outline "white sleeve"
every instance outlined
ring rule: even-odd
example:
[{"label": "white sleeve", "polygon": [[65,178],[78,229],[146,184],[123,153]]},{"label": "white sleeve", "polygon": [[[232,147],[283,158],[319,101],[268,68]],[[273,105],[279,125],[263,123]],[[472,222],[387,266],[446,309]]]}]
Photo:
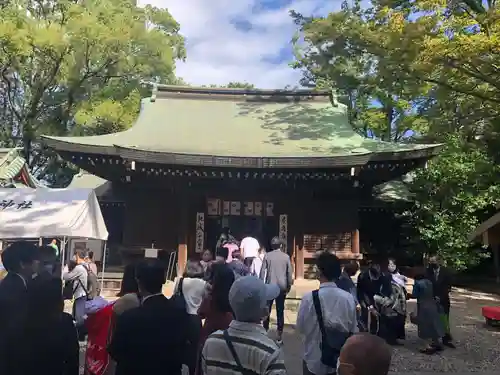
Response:
[{"label": "white sleeve", "polygon": [[356,303],[353,296],[349,304],[350,316],[351,316],[350,323],[350,332],[353,333],[357,333],[359,329],[358,324],[356,304]]},{"label": "white sleeve", "polygon": [[296,322],[296,331],[301,334],[304,334],[306,330],[306,322],[311,319],[311,315],[312,311],[311,312],[312,302],[312,294],[308,292],[302,299],[300,304]]}]

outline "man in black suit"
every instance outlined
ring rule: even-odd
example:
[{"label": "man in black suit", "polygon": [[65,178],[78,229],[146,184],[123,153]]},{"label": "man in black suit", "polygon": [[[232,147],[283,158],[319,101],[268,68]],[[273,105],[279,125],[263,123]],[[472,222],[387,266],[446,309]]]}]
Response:
[{"label": "man in black suit", "polygon": [[23,349],[22,340],[24,327],[27,318],[28,300],[28,285],[38,271],[38,247],[27,242],[22,241],[11,244],[2,254],[2,262],[8,274],[0,283],[0,374],[7,374],[11,375],[22,374],[22,370],[18,367],[23,363],[22,354]]},{"label": "man in black suit", "polygon": [[[375,332],[377,329],[377,319],[374,317],[373,319],[369,319],[369,315],[376,315],[374,296],[380,292],[384,278],[379,264],[375,262],[370,264],[369,268],[363,271],[358,275],[356,293],[358,302],[360,306],[360,322],[364,330],[371,332]],[[371,322],[371,326],[367,326],[369,321]]]},{"label": "man in black suit", "polygon": [[139,293],[142,299],[141,306],[123,313],[117,320],[115,328],[108,350],[111,357],[117,362],[116,375],[159,374],[180,375],[184,360],[183,355],[186,351],[188,342],[189,322],[187,313],[171,300],[167,299],[162,293],[162,286],[166,280],[165,270],[162,263],[154,259],[146,259],[137,265],[136,272],[136,278],[139,288]]},{"label": "man in black suit", "polygon": [[452,284],[452,279],[449,270],[442,266],[438,256],[432,256],[429,260],[429,264],[426,271],[428,279],[432,281],[434,295],[439,302],[443,309],[443,312],[446,317],[445,327],[445,334],[442,339],[443,340],[443,344],[451,348],[456,348],[452,341],[452,337],[450,331],[450,324],[449,319],[451,303],[450,300],[450,295]]}]

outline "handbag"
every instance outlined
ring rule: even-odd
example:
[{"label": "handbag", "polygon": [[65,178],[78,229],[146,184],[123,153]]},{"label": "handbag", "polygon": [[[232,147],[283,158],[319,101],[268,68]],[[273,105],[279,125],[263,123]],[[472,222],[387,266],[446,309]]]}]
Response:
[{"label": "handbag", "polygon": [[344,332],[335,328],[325,327],[321,307],[318,290],[312,291],[313,302],[321,334],[320,348],[321,352],[321,362],[325,365],[332,368],[336,368],[341,348],[352,334],[351,332]]}]

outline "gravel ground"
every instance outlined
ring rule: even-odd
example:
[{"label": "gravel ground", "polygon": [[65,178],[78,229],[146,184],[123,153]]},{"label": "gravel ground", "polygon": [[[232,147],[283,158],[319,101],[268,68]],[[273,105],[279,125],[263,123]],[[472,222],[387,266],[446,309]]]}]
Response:
[{"label": "gravel ground", "polygon": [[[403,347],[396,347],[394,350],[392,368],[393,373],[417,374],[435,372],[451,372],[458,374],[476,372],[487,375],[500,374],[500,328],[494,329],[485,326],[481,313],[481,307],[487,305],[500,305],[500,298],[493,295],[469,291],[456,288],[453,293],[452,298],[451,322],[452,332],[457,348],[444,350],[441,354],[430,356],[418,353],[419,343],[415,325],[407,324],[407,339]],[[300,339],[294,332],[292,327],[287,327],[284,337],[285,355],[289,375],[301,375],[301,359],[302,351]],[[413,311],[416,307],[414,302],[410,300],[409,311]]]},{"label": "gravel ground", "polygon": [[[458,375],[475,372],[487,375],[500,374],[500,328],[490,328],[485,326],[481,313],[481,307],[487,305],[500,305],[500,297],[489,294],[470,291],[465,289],[455,288],[452,296],[451,325],[457,349],[448,349],[437,355],[429,356],[418,353],[419,343],[415,325],[407,324],[407,339],[403,347],[395,347],[391,372],[417,375],[434,372],[452,372]],[[284,351],[289,375],[302,375],[302,346],[300,337],[294,331],[294,327],[290,325],[285,327],[284,338]],[[409,312],[416,308],[414,302],[410,301]],[[82,359],[84,350],[82,346]]]}]

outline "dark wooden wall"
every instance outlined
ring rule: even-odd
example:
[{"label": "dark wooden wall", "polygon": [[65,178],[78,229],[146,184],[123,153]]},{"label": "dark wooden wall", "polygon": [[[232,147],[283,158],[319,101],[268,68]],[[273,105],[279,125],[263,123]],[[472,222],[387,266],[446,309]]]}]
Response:
[{"label": "dark wooden wall", "polygon": [[124,225],[124,245],[129,246],[133,246],[150,247],[154,242],[154,246],[161,249],[175,250],[177,246],[177,240],[176,235],[178,223],[175,219],[177,212],[177,201],[175,195],[170,192],[150,190],[151,191],[137,190],[131,190],[127,192],[126,201],[126,205]]},{"label": "dark wooden wall", "polygon": [[[280,215],[287,214],[288,222],[287,250],[292,257],[294,264],[298,264],[296,270],[299,277],[307,273],[307,264],[311,264],[315,253],[321,249],[347,253],[351,252],[352,233],[358,229],[358,220],[357,201],[331,198],[315,198],[313,194],[299,194],[292,189],[264,189],[256,188],[250,184],[226,185],[222,182],[217,189],[208,189],[193,185],[174,186],[170,188],[154,189],[130,188],[122,194],[126,201],[123,235],[123,246],[131,248],[148,248],[154,243],[155,247],[169,252],[178,251],[179,261],[181,269],[187,258],[200,257],[195,253],[196,241],[196,215],[198,211],[205,214],[205,226],[207,230],[207,198],[213,198],[230,201],[274,202],[274,216],[269,222],[275,227],[270,230],[279,234],[278,220]],[[219,234],[205,233],[205,244],[208,235],[213,236]],[[187,250],[181,249],[181,245],[186,246]],[[306,269],[300,267],[306,262]]]},{"label": "dark wooden wall", "polygon": [[353,258],[352,251],[355,251],[353,244],[354,237],[359,225],[357,202],[352,200],[330,200],[326,201],[311,200],[302,202],[296,209],[294,213],[297,217],[293,221],[297,223],[294,231],[296,260],[297,266],[296,271],[298,277],[315,277],[314,259],[316,254],[319,250],[327,250],[336,253],[339,257],[348,259]]}]

